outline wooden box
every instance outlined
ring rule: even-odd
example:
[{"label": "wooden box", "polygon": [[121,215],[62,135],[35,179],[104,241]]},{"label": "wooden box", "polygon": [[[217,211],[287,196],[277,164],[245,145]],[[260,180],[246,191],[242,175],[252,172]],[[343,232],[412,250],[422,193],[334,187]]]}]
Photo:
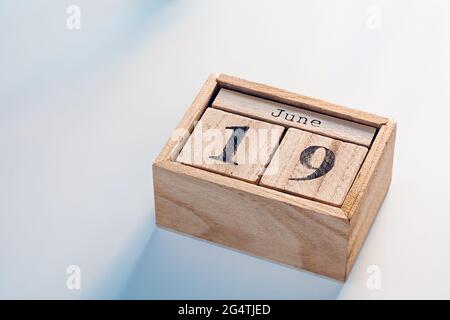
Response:
[{"label": "wooden box", "polygon": [[[153,164],[153,174],[157,225],[233,248],[241,251],[340,280],[345,281],[388,190],[391,180],[396,128],[396,123],[390,119],[311,98],[268,86],[225,75],[212,75],[207,80],[175,131]],[[253,162],[247,161],[251,156],[251,149],[265,155]],[[214,143],[206,142],[209,130],[218,136]],[[270,133],[270,139],[262,138],[261,132]],[[242,144],[244,140],[255,141],[256,148],[250,143]],[[242,159],[236,160],[240,152]]]}]

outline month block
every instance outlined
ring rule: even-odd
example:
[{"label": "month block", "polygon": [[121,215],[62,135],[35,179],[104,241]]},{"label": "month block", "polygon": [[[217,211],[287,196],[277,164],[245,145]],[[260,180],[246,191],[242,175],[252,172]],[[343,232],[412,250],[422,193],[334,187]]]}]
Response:
[{"label": "month block", "polygon": [[392,175],[396,130],[396,123],[391,119],[261,84],[225,75],[211,75],[205,83],[153,164],[153,174],[156,220],[158,226],[209,241],[266,259],[343,281],[347,278],[389,188]]},{"label": "month block", "polygon": [[272,161],[261,181],[261,185],[274,188],[311,199],[337,206],[341,206],[360,168],[368,149],[364,147],[296,129],[291,128],[287,132],[274,157],[277,161]]},{"label": "month block", "polygon": [[246,115],[269,122],[297,128],[308,131],[321,134],[341,140],[347,141],[366,146],[370,146],[376,131],[375,127],[335,117],[305,109],[306,105],[301,108],[286,104],[226,89],[221,89],[213,103],[213,107],[238,114]]},{"label": "month block", "polygon": [[177,158],[178,162],[191,165],[208,170],[254,183],[258,181],[276,149],[284,131],[284,127],[244,117],[214,109],[208,108],[200,120]]}]

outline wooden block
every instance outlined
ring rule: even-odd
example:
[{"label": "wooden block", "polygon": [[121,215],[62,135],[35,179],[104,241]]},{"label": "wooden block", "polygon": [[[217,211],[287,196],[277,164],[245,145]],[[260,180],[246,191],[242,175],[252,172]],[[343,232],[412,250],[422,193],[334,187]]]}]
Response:
[{"label": "wooden block", "polygon": [[286,194],[246,182],[175,162],[166,162],[154,164],[153,172],[155,199],[156,221],[158,226],[174,230],[281,263],[321,274],[339,280],[344,280],[347,254],[347,234],[350,223],[340,209]]},{"label": "wooden block", "polygon": [[395,122],[390,119],[380,130],[375,141],[366,158],[363,165],[344,202],[341,209],[345,212],[350,222],[348,246],[348,251],[347,268],[346,273],[349,274],[358,254],[369,231],[385,198],[390,186],[392,176],[394,152],[397,126]]},{"label": "wooden block", "polygon": [[213,107],[223,110],[286,126],[321,134],[341,140],[363,145],[369,147],[376,132],[376,128],[374,127],[326,115],[316,112],[284,104],[225,89],[221,89],[213,102]]},{"label": "wooden block", "polygon": [[[389,188],[391,179],[396,130],[396,123],[386,118],[264,85],[225,75],[209,77],[169,140],[153,164],[156,221],[158,226],[177,231],[261,257],[343,281],[347,278]],[[304,132],[290,125],[285,135],[274,133],[274,137],[282,140],[277,149],[270,144],[256,143],[261,150],[275,153],[257,165],[244,162],[238,156],[252,153],[241,143],[252,136],[235,134],[225,127],[245,126],[251,128],[284,130],[281,126],[253,115],[243,116],[240,110],[229,110],[241,115],[235,115],[211,107],[218,92],[224,89],[232,90],[306,110],[376,128],[376,133],[371,144],[364,148],[362,143],[351,143],[346,139],[337,138],[336,133],[310,132]],[[193,158],[189,158],[187,150],[195,145],[196,141],[211,152],[200,153],[201,159],[226,160],[231,163],[196,164]],[[205,125],[225,135],[217,144],[195,139],[196,131],[202,132]],[[330,165],[332,157],[324,148],[334,153],[334,166]],[[228,141],[233,141],[232,147],[226,148]]]},{"label": "wooden block", "polygon": [[267,85],[239,78],[224,74],[219,74],[216,79],[218,85],[217,88],[233,90],[234,91],[251,95],[256,97],[265,98],[277,102],[294,106],[300,108],[305,108],[312,111],[321,113],[343,119],[349,120],[358,123],[364,124],[378,128],[386,124],[389,120],[388,118],[333,103],[315,98],[310,97]]},{"label": "wooden block", "polygon": [[219,110],[208,108],[196,126],[192,134],[183,148],[177,159],[178,162],[195,166],[207,170],[230,176],[250,182],[255,183],[259,180],[277,147],[284,131],[284,127],[236,115]]},{"label": "wooden block", "polygon": [[291,128],[287,132],[275,154],[274,159],[270,164],[261,180],[261,185],[277,189],[336,206],[341,206],[360,168],[368,149],[359,145],[348,143],[300,130]]}]

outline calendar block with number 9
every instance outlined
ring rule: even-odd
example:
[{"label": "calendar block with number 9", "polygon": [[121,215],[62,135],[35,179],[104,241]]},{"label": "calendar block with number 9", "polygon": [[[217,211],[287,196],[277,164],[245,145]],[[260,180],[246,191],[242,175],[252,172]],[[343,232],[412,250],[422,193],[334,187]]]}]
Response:
[{"label": "calendar block with number 9", "polygon": [[396,128],[395,122],[386,118],[225,75],[210,76],[153,165],[156,218],[157,225],[278,262],[344,281],[351,269],[388,190],[391,180]]}]

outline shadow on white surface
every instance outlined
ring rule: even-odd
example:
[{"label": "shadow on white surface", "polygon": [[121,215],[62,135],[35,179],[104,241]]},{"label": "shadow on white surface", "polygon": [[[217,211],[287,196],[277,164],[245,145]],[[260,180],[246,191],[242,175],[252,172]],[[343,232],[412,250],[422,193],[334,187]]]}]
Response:
[{"label": "shadow on white surface", "polygon": [[122,298],[127,299],[336,299],[343,285],[342,283],[307,272],[297,270],[261,259],[200,240],[162,229],[156,227],[123,293]]},{"label": "shadow on white surface", "polygon": [[[43,299],[116,298],[121,292],[149,239],[153,225],[151,162],[160,148],[159,141],[153,138],[161,134],[149,124],[154,116],[147,102],[152,95],[151,86],[147,84],[150,72],[143,72],[140,63],[135,74],[132,64],[142,48],[151,44],[172,26],[166,15],[176,1],[168,0],[102,0],[96,1],[80,0],[75,3],[81,8],[81,30],[68,30],[66,26],[66,7],[72,2],[43,0],[35,3],[16,2],[0,3],[0,104],[0,141],[2,155],[0,161],[0,299]],[[72,265],[78,266],[81,272],[81,289],[70,289],[66,284],[69,274],[65,271]],[[174,21],[181,15],[174,13]]]},{"label": "shadow on white surface", "polygon": [[127,285],[129,277],[137,264],[140,260],[144,252],[146,245],[149,241],[155,226],[153,213],[145,216],[144,221],[137,227],[135,231],[119,250],[118,249],[119,254],[112,258],[110,266],[103,274],[92,280],[94,283],[89,291],[88,289],[85,294],[80,297],[84,299],[112,299],[120,298],[121,293]]}]

